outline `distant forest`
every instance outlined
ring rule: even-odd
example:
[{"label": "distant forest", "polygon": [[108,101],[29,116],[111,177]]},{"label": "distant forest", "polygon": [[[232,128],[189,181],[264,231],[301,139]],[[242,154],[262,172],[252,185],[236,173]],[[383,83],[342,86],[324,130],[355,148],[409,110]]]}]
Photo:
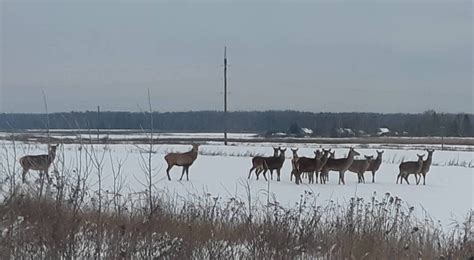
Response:
[{"label": "distant forest", "polygon": [[[375,135],[382,127],[406,136],[455,136],[474,137],[474,114],[456,114],[438,113],[434,111],[428,111],[418,114],[391,114],[369,113],[320,113],[289,111],[266,111],[262,112],[250,111],[248,112],[229,112],[227,122],[228,132],[254,132],[264,134],[275,132],[288,132],[292,129],[305,128],[312,129],[315,136],[332,137],[341,136],[340,129],[350,129],[357,134]],[[84,112],[52,113],[47,118],[46,114],[0,114],[0,129],[6,131],[30,129],[46,129],[49,122],[50,129],[148,129],[150,125],[150,114],[133,112],[96,112],[88,111]],[[156,131],[167,132],[222,132],[224,128],[224,112],[210,111],[190,112],[179,112],[153,113],[153,126]]]}]

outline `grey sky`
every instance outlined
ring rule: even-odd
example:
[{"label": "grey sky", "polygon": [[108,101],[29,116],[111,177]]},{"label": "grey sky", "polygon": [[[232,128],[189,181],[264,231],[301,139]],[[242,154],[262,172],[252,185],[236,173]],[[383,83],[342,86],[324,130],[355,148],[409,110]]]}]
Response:
[{"label": "grey sky", "polygon": [[42,89],[47,95],[49,111],[93,110],[98,104],[105,110],[125,110],[138,111],[140,107],[146,107],[147,87],[151,90],[154,109],[162,111],[215,110],[222,108],[222,64],[223,46],[228,45],[229,66],[229,110],[253,110],[286,109],[312,111],[420,112],[429,109],[445,112],[473,112],[473,10],[471,1],[316,1],[312,2],[282,1],[278,2],[196,1],[192,3],[120,1],[9,1],[1,0],[1,67],[0,112],[43,112]]}]

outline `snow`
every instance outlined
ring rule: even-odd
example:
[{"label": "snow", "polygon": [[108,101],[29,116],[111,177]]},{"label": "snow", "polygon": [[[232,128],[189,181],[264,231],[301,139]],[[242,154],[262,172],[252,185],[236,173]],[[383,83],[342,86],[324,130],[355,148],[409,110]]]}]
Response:
[{"label": "snow", "polygon": [[[291,168],[290,158],[292,153],[288,149],[286,153],[287,159],[282,169],[281,182],[274,181],[264,182],[262,175],[258,182],[252,174],[250,181],[247,178],[251,164],[251,156],[258,154],[270,156],[272,152],[271,147],[278,144],[255,143],[226,146],[215,144],[200,145],[200,154],[195,162],[190,168],[189,175],[190,181],[177,181],[181,175],[181,168],[174,167],[171,171],[172,182],[166,179],[166,164],[163,158],[166,153],[173,151],[183,152],[190,149],[190,145],[156,145],[152,156],[157,190],[164,191],[186,198],[208,194],[225,198],[237,197],[247,198],[245,185],[250,187],[252,199],[265,203],[268,197],[276,199],[281,205],[293,206],[307,190],[315,194],[318,200],[323,206],[330,200],[346,203],[353,195],[369,200],[374,193],[381,197],[386,193],[402,198],[410,206],[415,206],[420,217],[424,217],[424,209],[435,221],[439,220],[443,226],[448,227],[455,221],[463,221],[468,212],[473,209],[474,191],[474,153],[462,151],[435,151],[433,158],[433,165],[426,178],[427,185],[414,185],[414,176],[409,177],[412,185],[395,184],[400,161],[415,160],[417,153],[426,153],[421,147],[415,147],[415,150],[405,150],[408,148],[385,149],[382,166],[376,176],[376,183],[371,183],[371,173],[366,173],[366,184],[358,184],[356,174],[346,173],[346,185],[337,185],[337,173],[331,172],[329,184],[307,184],[307,180],[299,186],[289,181]],[[111,189],[113,182],[111,164],[124,159],[122,167],[126,185],[125,192],[133,193],[145,190],[142,184],[145,177],[141,165],[143,151],[148,149],[148,145],[115,144],[106,148],[104,145],[93,145],[98,154],[105,153],[104,166],[104,189]],[[68,144],[60,147],[56,164],[61,160],[71,169],[77,165],[78,144]],[[46,145],[26,144],[16,142],[15,148],[17,153],[15,163],[23,154],[42,154],[46,149]],[[0,150],[0,178],[4,179],[5,170],[1,168],[7,166],[5,152],[13,150],[12,142],[2,141],[0,147],[5,148]],[[280,143],[282,147],[299,147],[298,156],[313,156],[313,150],[320,145],[290,144]],[[330,147],[336,150],[336,157],[340,158],[346,155],[348,149],[342,144],[337,146],[324,145],[325,149]],[[375,149],[371,147],[356,149],[363,155],[376,155]],[[94,172],[90,175],[89,184],[93,190],[97,184],[97,177]],[[30,182],[38,175],[32,170],[27,177]]]}]

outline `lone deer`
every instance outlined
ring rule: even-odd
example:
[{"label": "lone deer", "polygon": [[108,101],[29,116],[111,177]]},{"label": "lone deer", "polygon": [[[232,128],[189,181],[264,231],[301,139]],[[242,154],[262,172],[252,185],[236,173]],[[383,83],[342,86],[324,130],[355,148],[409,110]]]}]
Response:
[{"label": "lone deer", "polygon": [[48,183],[52,183],[48,173],[51,163],[55,160],[57,147],[59,144],[56,145],[48,145],[48,154],[38,155],[27,155],[20,158],[19,161],[20,164],[23,169],[22,176],[22,182],[25,183],[26,181],[26,173],[30,170],[34,170],[39,171],[40,177],[41,179],[44,173],[48,179]]},{"label": "lone deer", "polygon": [[166,161],[168,165],[166,172],[167,174],[168,180],[171,181],[170,177],[169,172],[173,166],[181,166],[183,167],[182,174],[180,180],[181,181],[183,177],[185,172],[186,172],[186,177],[189,182],[188,172],[189,174],[189,167],[193,164],[197,157],[199,144],[192,144],[192,150],[184,153],[171,153],[167,154],[164,158]]},{"label": "lone deer", "polygon": [[422,168],[423,164],[423,159],[424,155],[421,155],[417,154],[418,158],[418,160],[417,161],[413,161],[403,162],[399,165],[399,173],[397,177],[397,183],[396,181],[397,185],[399,180],[400,180],[400,184],[402,184],[404,179],[408,185],[409,183],[408,178],[410,174],[414,174],[415,176],[416,181],[418,181],[417,175],[419,174]]},{"label": "lone deer", "polygon": [[270,169],[271,179],[273,174],[272,175],[273,170],[276,170],[277,172],[277,181],[280,181],[280,177],[281,169],[283,165],[285,160],[285,156],[286,148],[284,149],[279,148],[280,153],[278,157],[274,157],[268,158],[265,160],[266,165],[265,169],[263,173],[265,176],[265,172]]},{"label": "lone deer", "polygon": [[434,152],[434,148],[433,150],[426,149],[426,150],[428,153],[427,159],[424,161],[420,172],[421,175],[416,183],[418,185],[421,180],[421,176],[424,176],[423,177],[423,185],[425,185],[425,178],[427,173],[429,172],[432,161],[432,157]]},{"label": "lone deer", "polygon": [[383,149],[382,151],[378,151],[377,149],[377,156],[375,160],[371,161],[371,162],[367,170],[372,172],[372,183],[376,182],[375,181],[375,174],[378,170],[379,169],[382,162],[382,154],[384,153]]},{"label": "lone deer", "polygon": [[364,173],[369,167],[369,166],[373,161],[373,156],[365,156],[365,159],[361,160],[354,160],[348,170],[351,172],[356,173],[358,176],[358,183],[365,183],[365,180]]},{"label": "lone deer", "polygon": [[361,155],[351,147],[348,154],[346,158],[336,159],[329,158],[326,163],[323,167],[321,172],[322,178],[323,181],[326,182],[329,171],[338,171],[339,173],[339,184],[345,184],[344,177],[345,172],[348,170],[352,163],[354,159],[354,156]]},{"label": "lone deer", "polygon": [[[271,157],[256,156],[252,158],[252,166],[250,170],[248,175],[248,179],[250,179],[252,171],[255,170],[256,177],[257,181],[259,178],[259,174],[267,168],[266,160],[273,157]],[[273,147],[274,154],[273,155],[274,158],[278,157],[279,147],[277,148]],[[265,173],[265,171],[263,175],[265,180],[267,180]]]}]

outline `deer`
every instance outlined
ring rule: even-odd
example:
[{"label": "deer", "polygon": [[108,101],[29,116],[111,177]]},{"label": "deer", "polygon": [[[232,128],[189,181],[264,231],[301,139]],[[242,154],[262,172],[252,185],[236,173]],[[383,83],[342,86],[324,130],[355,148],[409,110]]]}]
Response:
[{"label": "deer", "polygon": [[382,162],[382,156],[384,152],[383,150],[381,151],[376,150],[377,154],[377,156],[375,160],[372,160],[368,168],[367,167],[367,171],[371,171],[372,173],[372,183],[376,182],[375,181],[375,174],[378,170],[379,169]]},{"label": "deer", "polygon": [[323,167],[320,174],[325,176],[321,178],[324,182],[326,182],[329,171],[338,171],[339,173],[339,184],[343,183],[341,184],[345,185],[344,176],[345,172],[348,170],[352,163],[354,159],[354,155],[355,156],[361,155],[356,151],[355,151],[353,147],[350,147],[349,152],[346,158],[342,158],[338,159],[329,158],[326,163]]},{"label": "deer", "polygon": [[431,150],[427,149],[426,150],[428,153],[427,158],[423,163],[420,173],[421,175],[416,183],[418,185],[421,180],[421,176],[422,176],[423,176],[423,185],[425,185],[425,178],[427,173],[429,172],[432,161],[432,157],[434,152],[434,149]]},{"label": "deer", "polygon": [[354,160],[348,170],[351,172],[356,173],[358,176],[358,183],[365,183],[365,181],[364,172],[368,169],[370,165],[373,161],[373,156],[369,156],[365,155],[365,159],[359,160]]},{"label": "deer", "polygon": [[399,174],[398,174],[396,183],[398,184],[399,179],[401,184],[403,183],[403,179],[405,180],[407,184],[410,184],[408,180],[408,176],[411,174],[415,174],[415,179],[418,181],[417,175],[419,174],[422,168],[423,164],[423,159],[424,155],[421,155],[417,154],[418,158],[418,160],[417,161],[413,161],[403,162],[399,165]]},{"label": "deer", "polygon": [[47,178],[50,185],[52,181],[49,176],[48,172],[51,164],[55,160],[56,154],[56,150],[59,144],[55,145],[48,145],[48,154],[36,155],[27,155],[20,158],[19,162],[23,170],[22,175],[22,182],[25,183],[26,181],[26,175],[30,170],[34,170],[39,171],[40,178],[45,174]]},{"label": "deer", "polygon": [[[329,175],[324,175],[322,174],[320,175],[321,181],[319,182],[323,183],[323,180],[325,184],[328,180],[329,182]],[[335,151],[332,151],[332,153],[330,148],[329,150],[329,158],[331,159],[335,159]]]},{"label": "deer", "polygon": [[309,184],[314,183],[314,175],[316,175],[316,182],[318,182],[318,174],[326,163],[328,159],[329,155],[329,150],[324,150],[323,148],[323,154],[324,155],[320,156],[321,152],[318,150],[314,152],[316,157],[312,158],[300,158],[297,163],[297,170],[295,176],[295,181],[298,185],[301,181],[302,183],[301,177],[302,173],[306,173],[308,174]]},{"label": "deer", "polygon": [[[252,166],[250,170],[248,175],[248,179],[250,179],[252,171],[256,170],[255,171],[257,181],[259,178],[259,174],[267,168],[266,160],[273,157],[278,157],[279,147],[273,147],[273,149],[274,153],[272,157],[270,157],[256,156],[252,158]],[[267,181],[267,179],[265,173],[265,171],[263,175],[265,180]]]},{"label": "deer", "polygon": [[182,180],[185,173],[186,173],[186,178],[188,182],[189,180],[189,167],[193,164],[197,157],[199,144],[192,144],[192,148],[190,151],[183,153],[168,153],[164,158],[167,163],[168,166],[166,170],[167,176],[169,181],[171,181],[171,179],[169,173],[172,167],[175,166],[179,166],[183,167],[182,172],[181,178],[178,180],[180,181]]},{"label": "deer", "polygon": [[[298,160],[301,159],[312,159],[314,158],[304,157],[299,157],[296,152],[297,152],[298,149],[291,149],[293,153],[292,164],[292,170],[290,176],[290,181],[292,181],[292,177],[296,174],[298,170],[297,171]],[[315,158],[321,158],[321,151],[317,150],[315,152],[314,150],[315,156]],[[324,148],[322,152],[326,151]],[[304,172],[302,173],[306,173],[308,172]],[[327,150],[329,151],[332,149]]]},{"label": "deer", "polygon": [[263,173],[265,176],[265,172],[268,170],[270,170],[271,178],[273,179],[272,177],[273,173],[272,175],[273,170],[276,170],[277,172],[277,181],[280,181],[280,177],[281,169],[283,165],[285,160],[285,156],[286,148],[284,149],[278,148],[280,152],[279,156],[278,157],[274,157],[268,158],[265,160],[266,165],[265,169]]},{"label": "deer", "polygon": [[295,174],[297,170],[296,164],[299,158],[298,153],[297,155],[298,148],[295,149],[291,148],[291,149],[293,156],[291,162],[292,166],[292,170],[290,174],[290,181],[292,181],[292,178]]}]

